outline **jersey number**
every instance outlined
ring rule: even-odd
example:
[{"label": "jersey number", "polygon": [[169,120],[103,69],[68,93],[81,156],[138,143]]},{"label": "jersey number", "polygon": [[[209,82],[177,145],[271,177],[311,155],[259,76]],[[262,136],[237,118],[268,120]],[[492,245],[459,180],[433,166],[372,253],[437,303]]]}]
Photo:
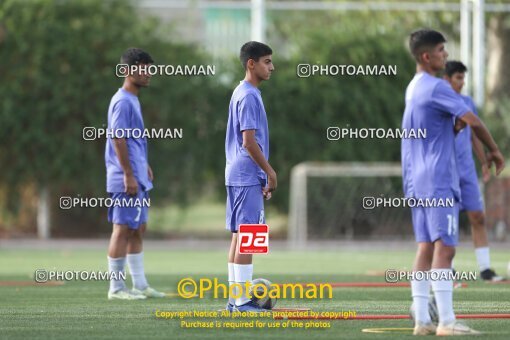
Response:
[{"label": "jersey number", "polygon": [[137,207],[137,211],[138,211],[137,215],[135,219],[135,222],[139,222],[142,210],[142,208],[141,207]]},{"label": "jersey number", "polygon": [[457,222],[455,216],[451,214],[449,214],[447,215],[448,223],[448,235],[454,235],[456,234],[457,226]]}]

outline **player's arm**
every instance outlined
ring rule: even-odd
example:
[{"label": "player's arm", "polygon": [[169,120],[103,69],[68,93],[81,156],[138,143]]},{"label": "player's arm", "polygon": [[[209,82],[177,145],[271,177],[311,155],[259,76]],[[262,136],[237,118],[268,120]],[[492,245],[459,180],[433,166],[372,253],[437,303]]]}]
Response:
[{"label": "player's arm", "polygon": [[265,158],[256,140],[255,135],[255,130],[242,130],[243,140],[243,147],[246,149],[250,156],[268,176],[267,188],[264,188],[265,195],[270,192],[274,191],[277,186],[277,177],[276,173],[269,163]]},{"label": "player's arm", "polygon": [[[112,138],[111,140],[117,157],[124,173],[124,182],[125,192],[130,195],[135,195],[138,190],[138,184],[130,164],[127,142],[125,138],[120,138],[116,139]],[[111,120],[111,130],[121,130],[131,128],[131,123],[132,107],[128,100],[121,100],[114,105]]]},{"label": "player's arm", "polygon": [[473,147],[474,152],[481,164],[482,174],[482,178],[485,183],[489,181],[491,175],[488,166],[483,146],[479,139],[472,132],[471,137],[471,139]]},{"label": "player's arm", "polygon": [[457,135],[461,130],[465,128],[467,124],[465,122],[458,118],[455,118],[454,131],[455,135]]},{"label": "player's arm", "polygon": [[128,149],[127,144],[125,138],[117,138],[112,140],[113,146],[118,159],[124,173],[124,182],[126,193],[130,195],[136,195],[138,188],[138,184],[136,179],[134,176],[129,159],[128,154]]},{"label": "player's arm", "polygon": [[470,126],[472,130],[478,139],[488,148],[489,152],[486,158],[489,169],[493,160],[496,167],[496,175],[499,175],[504,168],[505,167],[503,155],[501,153],[498,147],[490,133],[482,121],[472,112],[469,112],[460,117],[460,119]]},{"label": "player's arm", "polygon": [[152,169],[149,164],[147,164],[148,172],[148,177],[150,181],[153,181],[153,173]]}]

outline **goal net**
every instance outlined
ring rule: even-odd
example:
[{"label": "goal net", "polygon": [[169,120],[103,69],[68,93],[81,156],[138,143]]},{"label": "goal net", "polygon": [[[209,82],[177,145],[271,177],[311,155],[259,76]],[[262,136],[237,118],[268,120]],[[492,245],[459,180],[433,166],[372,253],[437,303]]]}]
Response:
[{"label": "goal net", "polygon": [[398,198],[403,198],[401,171],[400,163],[315,163],[305,162],[294,167],[291,174],[290,203],[288,237],[289,242],[293,245],[303,245],[309,240],[396,239],[410,239],[413,234],[411,218],[411,209],[405,206],[395,207],[375,207],[371,209],[371,197],[375,200]]}]

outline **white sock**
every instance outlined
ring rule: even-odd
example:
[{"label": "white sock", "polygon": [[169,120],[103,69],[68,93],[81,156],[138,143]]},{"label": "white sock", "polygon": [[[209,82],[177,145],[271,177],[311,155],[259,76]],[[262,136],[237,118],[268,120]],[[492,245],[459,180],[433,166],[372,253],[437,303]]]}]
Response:
[{"label": "white sock", "polygon": [[429,280],[421,280],[423,281],[412,280],[411,283],[412,295],[415,313],[416,323],[425,324],[431,323],[428,305],[431,283]]},{"label": "white sock", "polygon": [[[436,281],[432,281],[432,289],[433,289],[437,305],[439,316],[439,323],[442,325],[446,325],[451,323],[455,321],[455,315],[453,309],[453,280],[448,280],[440,279]],[[447,269],[432,269],[432,272],[436,272],[438,277],[448,275],[453,271],[449,268]]]},{"label": "white sock", "polygon": [[[235,276],[234,263],[230,263],[229,261],[228,266],[228,276],[229,290],[230,293],[231,289],[234,296],[237,294],[237,290],[235,288],[231,288],[232,286],[235,282]],[[228,301],[229,304],[234,305],[235,305],[235,301],[236,299],[229,294]]]},{"label": "white sock", "polygon": [[143,252],[135,254],[127,254],[127,261],[129,269],[132,279],[133,286],[135,289],[142,290],[147,289],[148,285],[144,272]]},{"label": "white sock", "polygon": [[239,306],[244,304],[250,301],[248,294],[249,293],[245,288],[245,282],[252,281],[253,271],[253,264],[244,265],[242,264],[234,264],[234,268],[235,282],[239,284],[243,287],[242,293],[240,297],[236,298],[236,305]]},{"label": "white sock", "polygon": [[119,273],[125,273],[124,269],[125,265],[126,259],[125,257],[119,258],[112,258],[108,256],[108,269],[110,273],[114,273],[116,274],[111,276],[118,278],[116,279],[110,279],[110,285],[109,292],[112,293],[122,290],[126,288],[124,281]]},{"label": "white sock", "polygon": [[483,271],[490,268],[490,256],[489,247],[481,247],[475,249],[475,252],[480,271]]}]

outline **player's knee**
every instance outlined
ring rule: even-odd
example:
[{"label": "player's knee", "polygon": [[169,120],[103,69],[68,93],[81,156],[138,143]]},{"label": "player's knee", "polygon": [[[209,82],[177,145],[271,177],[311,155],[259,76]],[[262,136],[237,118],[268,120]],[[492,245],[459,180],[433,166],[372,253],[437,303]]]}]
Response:
[{"label": "player's knee", "polygon": [[112,238],[117,239],[125,239],[129,237],[129,229],[125,227],[115,226],[112,232]]},{"label": "player's knee", "polygon": [[141,234],[139,235],[143,235],[145,232],[146,228],[146,224],[145,223],[141,225],[140,226],[138,230],[137,231]]},{"label": "player's knee", "polygon": [[455,255],[456,250],[455,249],[454,247],[444,246],[443,246],[438,249],[437,254],[441,259],[448,261],[452,261]]},{"label": "player's knee", "polygon": [[417,256],[428,261],[431,261],[433,257],[434,249],[433,245],[429,243],[419,243]]},{"label": "player's knee", "polygon": [[434,250],[434,246],[432,243],[426,242],[420,242],[418,245],[418,251],[423,254],[428,254],[428,253],[432,254]]},{"label": "player's knee", "polygon": [[448,256],[449,261],[453,261],[453,259],[456,253],[456,249],[453,247],[447,247],[449,248],[447,254],[447,258]]},{"label": "player's knee", "polygon": [[484,213],[480,211],[481,212],[474,212],[470,214],[472,227],[475,228],[483,228],[485,224],[485,217]]},{"label": "player's knee", "polygon": [[129,229],[128,233],[128,237],[130,241],[131,240],[139,238],[139,231],[135,229]]},{"label": "player's knee", "polygon": [[142,230],[138,229],[130,229],[129,240],[131,242],[140,242],[142,241],[142,237],[143,233]]}]

